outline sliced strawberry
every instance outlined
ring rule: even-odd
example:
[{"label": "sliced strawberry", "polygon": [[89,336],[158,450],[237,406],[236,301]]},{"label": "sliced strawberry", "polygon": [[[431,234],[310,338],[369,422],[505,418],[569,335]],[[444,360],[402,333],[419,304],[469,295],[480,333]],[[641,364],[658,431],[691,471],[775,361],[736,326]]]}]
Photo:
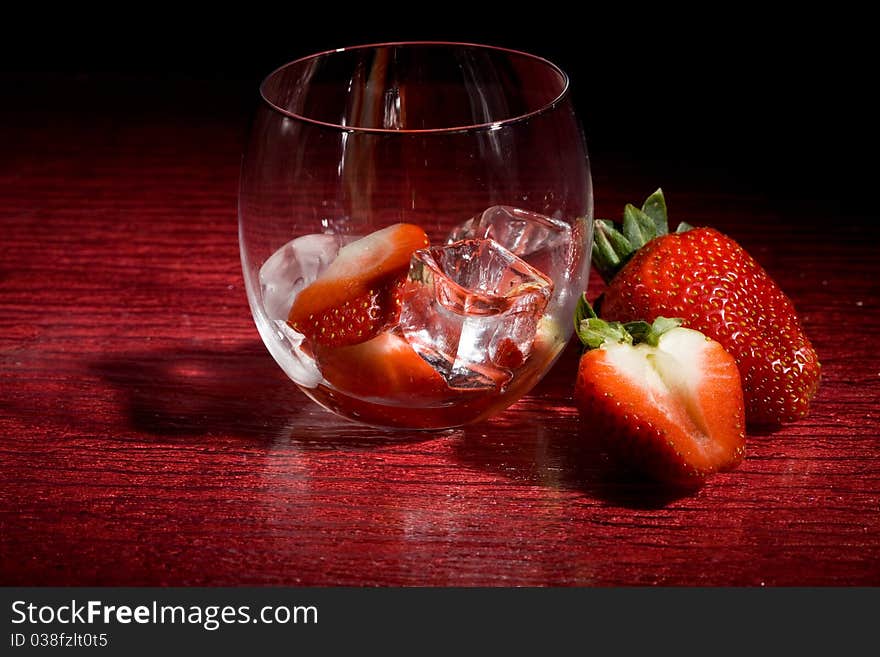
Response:
[{"label": "sliced strawberry", "polygon": [[659,481],[680,485],[699,485],[712,473],[735,468],[745,454],[745,420],[742,388],[736,363],[720,344],[691,329],[680,328],[678,321],[660,318],[650,326],[641,321],[625,325],[599,320],[593,316],[580,322],[579,334],[589,349],[581,358],[575,392],[577,405],[587,431],[600,439],[611,452]]},{"label": "sliced strawberry", "polygon": [[450,398],[453,394],[440,374],[416,353],[405,339],[393,333],[386,332],[360,344],[335,348],[319,348],[316,354],[324,377],[334,388],[346,394],[365,400],[374,399],[381,400],[383,404],[418,405],[424,406]]},{"label": "sliced strawberry", "polygon": [[307,319],[291,322],[293,327],[305,335],[316,345],[335,347],[361,343],[374,337],[384,330],[396,324],[399,318],[401,305],[399,290],[405,281],[405,275],[401,275],[396,278],[383,281],[358,296],[343,302],[339,306],[310,312]]},{"label": "sliced strawberry", "polygon": [[334,261],[313,283],[301,291],[295,300],[288,316],[288,324],[311,340],[315,345],[342,346],[365,342],[395,323],[399,317],[401,280],[408,269],[412,252],[428,245],[427,234],[417,226],[409,224],[396,224],[375,232],[343,247]]},{"label": "sliced strawberry", "polygon": [[504,338],[499,341],[493,361],[498,366],[510,369],[515,369],[521,366],[524,361],[524,357],[517,344],[510,338]]}]

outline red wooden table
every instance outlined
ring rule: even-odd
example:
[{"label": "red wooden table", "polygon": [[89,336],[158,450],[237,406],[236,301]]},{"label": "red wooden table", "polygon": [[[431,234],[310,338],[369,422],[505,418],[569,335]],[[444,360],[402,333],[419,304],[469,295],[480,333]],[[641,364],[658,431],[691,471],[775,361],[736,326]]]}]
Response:
[{"label": "red wooden table", "polygon": [[823,362],[824,380],[810,416],[795,425],[749,437],[747,458],[737,471],[717,476],[693,496],[671,496],[610,471],[598,453],[583,440],[571,398],[578,349],[573,345],[535,392],[494,420],[445,433],[385,432],[350,424],[318,408],[290,383],[262,346],[249,313],[242,284],[237,244],[236,189],[245,128],[240,97],[218,87],[144,86],[123,96],[102,90],[107,81],[22,82],[21,103],[4,102],[0,139],[0,585],[879,585],[880,576],[880,388],[877,225],[841,215],[832,204],[776,202],[714,177],[646,167],[610,157],[594,157],[597,215],[618,217],[624,201],[641,198],[663,183],[675,218],[714,224],[740,240],[779,281],[797,305]]}]

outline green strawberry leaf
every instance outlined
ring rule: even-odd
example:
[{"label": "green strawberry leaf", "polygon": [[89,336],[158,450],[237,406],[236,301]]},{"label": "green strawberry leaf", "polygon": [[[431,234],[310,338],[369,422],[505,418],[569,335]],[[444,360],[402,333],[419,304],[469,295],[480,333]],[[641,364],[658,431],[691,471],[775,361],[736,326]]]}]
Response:
[{"label": "green strawberry leaf", "polygon": [[587,349],[593,349],[598,348],[607,342],[632,344],[632,337],[619,322],[609,322],[596,318],[589,318],[582,321],[578,329],[578,336]]},{"label": "green strawberry leaf", "polygon": [[595,220],[594,225],[594,236],[592,250],[592,258],[595,265],[604,280],[609,281],[635,250],[623,234],[616,230],[612,222],[605,220]]},{"label": "green strawberry leaf", "polygon": [[620,265],[620,259],[615,252],[613,247],[609,239],[607,231],[601,222],[596,220],[592,248],[592,258],[595,265],[605,280],[609,280]]},{"label": "green strawberry leaf", "polygon": [[599,319],[584,293],[579,297],[574,316],[575,332],[587,350],[599,348],[608,342],[630,344],[647,343],[653,346],[657,346],[660,336],[671,329],[681,326],[683,320],[674,318],[657,317],[652,324],[641,320],[624,323]]},{"label": "green strawberry leaf", "polygon": [[591,318],[597,318],[597,315],[592,307],[586,298],[586,293],[583,293],[579,298],[576,306],[574,318],[575,326],[575,331],[579,328],[581,321]]},{"label": "green strawberry leaf", "polygon": [[623,262],[635,252],[636,248],[622,233],[615,229],[613,222],[607,221],[605,224],[608,229],[606,233],[620,261]]},{"label": "green strawberry leaf", "polygon": [[653,221],[648,215],[631,204],[625,206],[623,221],[623,234],[632,246],[638,249],[652,239],[657,236],[657,231]]},{"label": "green strawberry leaf", "polygon": [[639,320],[637,321],[628,322],[623,325],[625,330],[629,333],[632,338],[632,342],[636,344],[642,342],[646,342],[651,331],[651,325],[644,321]]},{"label": "green strawberry leaf", "polygon": [[680,234],[688,231],[693,229],[693,226],[683,221],[681,221],[676,229],[676,234]]},{"label": "green strawberry leaf", "polygon": [[666,235],[668,232],[668,217],[667,208],[664,195],[661,188],[659,188],[647,198],[642,207],[642,211],[654,222],[657,236]]},{"label": "green strawberry leaf", "polygon": [[632,338],[620,322],[607,322],[598,318],[594,310],[587,300],[585,293],[580,296],[575,311],[575,330],[580,340],[588,350],[598,348],[608,341],[632,344]]},{"label": "green strawberry leaf", "polygon": [[643,341],[653,346],[657,346],[661,336],[668,331],[681,326],[684,320],[678,318],[667,318],[659,315],[650,326],[650,328]]}]

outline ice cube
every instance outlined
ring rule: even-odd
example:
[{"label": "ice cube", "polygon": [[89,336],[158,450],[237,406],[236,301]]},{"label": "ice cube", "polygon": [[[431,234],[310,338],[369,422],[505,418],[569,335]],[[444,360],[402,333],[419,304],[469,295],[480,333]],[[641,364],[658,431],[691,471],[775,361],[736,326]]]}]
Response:
[{"label": "ice cube", "polygon": [[451,387],[469,389],[503,389],[513,376],[512,368],[528,357],[534,341],[538,324],[553,290],[553,282],[543,274],[492,239],[465,239],[448,245],[420,250],[413,254],[399,327],[416,352],[439,372]]},{"label": "ice cube", "polygon": [[303,334],[291,328],[284,320],[273,320],[277,340],[274,344],[280,343],[284,348],[278,350],[270,346],[270,352],[292,380],[307,388],[315,388],[323,379],[323,374],[312,356],[305,352],[301,347],[304,338]]},{"label": "ice cube", "polygon": [[259,273],[263,305],[268,318],[274,320],[286,320],[294,299],[299,292],[314,281],[329,265],[336,257],[342,244],[341,236],[329,234],[310,234],[292,240],[273,253],[262,266]]},{"label": "ice cube", "polygon": [[337,256],[340,248],[349,238],[331,234],[310,234],[292,240],[280,248],[267,259],[260,269],[259,274],[262,308],[257,308],[254,313],[258,328],[271,354],[292,380],[307,388],[314,388],[323,380],[322,374],[313,358],[301,348],[305,336],[290,327],[286,322],[290,309],[297,294],[316,279]]},{"label": "ice cube", "polygon": [[555,281],[563,280],[570,265],[571,227],[565,222],[533,212],[508,206],[497,205],[489,208],[455,228],[447,238],[448,245],[464,239],[492,239]]}]

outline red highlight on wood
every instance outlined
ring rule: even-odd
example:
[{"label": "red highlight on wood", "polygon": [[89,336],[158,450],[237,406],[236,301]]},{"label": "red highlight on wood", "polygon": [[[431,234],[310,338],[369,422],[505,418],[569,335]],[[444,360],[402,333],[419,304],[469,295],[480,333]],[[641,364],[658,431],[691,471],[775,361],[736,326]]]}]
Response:
[{"label": "red highlight on wood", "polygon": [[[775,431],[748,435],[746,458],[737,470],[715,475],[698,493],[674,497],[613,469],[584,436],[572,399],[578,352],[575,343],[532,393],[495,419],[442,433],[380,431],[341,420],[306,399],[276,366],[258,338],[242,288],[236,229],[236,195],[244,121],[233,112],[212,114],[185,88],[151,82],[135,104],[104,103],[100,84],[70,81],[67,111],[58,110],[54,91],[3,104],[0,226],[0,585],[768,585],[879,585],[880,559],[880,375],[875,354],[880,337],[875,226],[850,228],[828,208],[719,193],[703,176],[644,181],[633,163],[607,156],[594,157],[598,216],[614,216],[627,200],[644,196],[660,183],[676,201],[675,217],[693,223],[711,222],[741,242],[778,281],[797,307],[823,364],[823,382],[808,418]],[[230,86],[199,89],[217,107],[243,105]]]}]

